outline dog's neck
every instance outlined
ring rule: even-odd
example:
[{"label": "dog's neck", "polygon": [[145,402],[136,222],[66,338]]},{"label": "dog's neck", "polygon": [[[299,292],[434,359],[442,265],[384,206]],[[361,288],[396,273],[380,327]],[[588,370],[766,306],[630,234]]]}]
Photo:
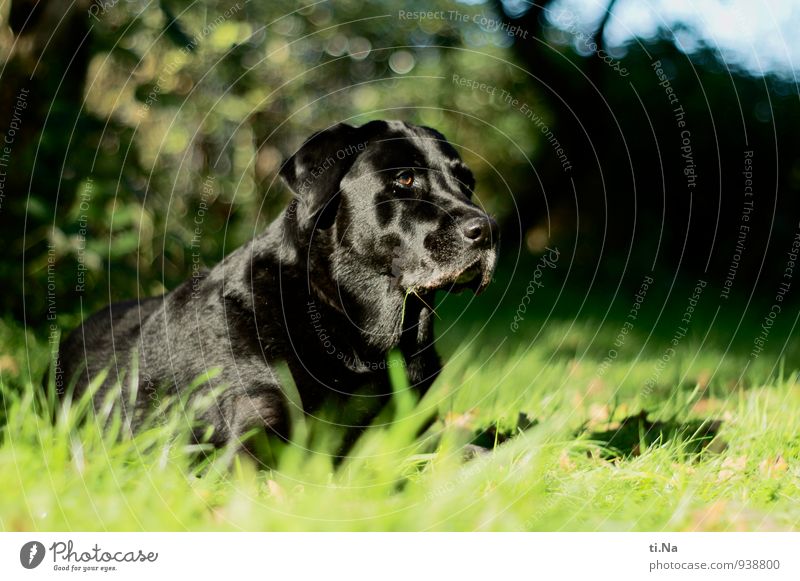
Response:
[{"label": "dog's neck", "polygon": [[290,273],[307,292],[306,302],[313,305],[336,326],[337,333],[346,331],[356,351],[371,353],[380,352],[384,354],[399,344],[403,329],[404,294],[389,275],[370,271],[364,260],[351,249],[336,242],[338,235],[335,227],[306,232],[297,225],[297,212],[290,206],[279,223],[274,224],[284,240],[296,249],[292,263],[281,263],[282,272]]},{"label": "dog's neck", "polygon": [[[384,360],[389,351],[400,346],[413,349],[420,334],[421,320],[427,305],[433,306],[433,292],[422,298],[406,294],[392,277],[366,271],[360,258],[347,250],[330,253],[329,232],[318,232],[314,245],[310,247],[297,239],[290,220],[285,218],[270,225],[266,232],[254,240],[254,247],[248,253],[252,258],[242,265],[253,277],[244,286],[252,289],[254,303],[277,305],[274,316],[284,320],[293,345],[301,341],[305,349],[331,353],[346,365],[358,368],[363,361],[372,366]],[[336,276],[349,279],[347,286],[338,282]]]},{"label": "dog's neck", "polygon": [[[406,309],[403,292],[392,285],[390,278],[376,274],[362,274],[357,280],[356,288],[348,288],[336,282],[330,274],[331,270],[347,270],[347,264],[338,263],[332,267],[328,257],[315,257],[307,267],[316,275],[309,278],[309,299],[320,305],[327,316],[335,322],[338,331],[346,329],[352,338],[353,346],[358,351],[386,353],[399,345],[403,330],[408,324],[413,324],[414,317],[419,315],[412,309]],[[364,267],[355,264],[354,269]],[[324,265],[315,261],[325,261]]]},{"label": "dog's neck", "polygon": [[351,371],[364,372],[385,369],[386,357],[391,350],[399,348],[408,353],[415,353],[422,348],[432,332],[431,308],[434,298],[432,292],[425,301],[414,295],[409,295],[407,300],[390,298],[368,291],[362,296],[350,296],[339,292],[334,299],[329,292],[313,284],[305,307],[306,319],[299,327],[304,328],[307,344],[316,345],[317,349],[336,358]]}]

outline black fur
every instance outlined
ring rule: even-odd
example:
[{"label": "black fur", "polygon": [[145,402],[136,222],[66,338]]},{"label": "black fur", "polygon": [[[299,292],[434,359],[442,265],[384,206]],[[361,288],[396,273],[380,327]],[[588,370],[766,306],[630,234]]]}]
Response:
[{"label": "black fur", "polygon": [[[405,358],[410,384],[424,394],[441,369],[434,345],[432,312],[435,290],[483,289],[490,281],[496,258],[497,227],[493,220],[470,201],[474,179],[454,148],[435,130],[394,121],[375,121],[357,128],[342,123],[312,136],[284,165],[280,174],[296,195],[285,211],[260,235],[228,256],[208,273],[196,277],[163,296],[111,305],[86,320],[61,346],[56,374],[58,386],[67,386],[77,375],[76,395],[85,390],[92,377],[110,366],[109,374],[94,400],[97,407],[114,384],[122,384],[122,403],[135,399],[135,411],[146,412],[162,395],[179,393],[206,371],[221,366],[222,372],[199,391],[224,386],[214,402],[204,410],[198,434],[212,427],[210,441],[219,446],[238,441],[245,433],[261,430],[287,437],[287,404],[274,369],[277,361],[287,362],[307,414],[332,406],[363,412],[356,423],[366,425],[390,393],[386,363],[387,352],[398,347]],[[130,394],[126,377],[134,357],[138,358],[138,392]]]}]

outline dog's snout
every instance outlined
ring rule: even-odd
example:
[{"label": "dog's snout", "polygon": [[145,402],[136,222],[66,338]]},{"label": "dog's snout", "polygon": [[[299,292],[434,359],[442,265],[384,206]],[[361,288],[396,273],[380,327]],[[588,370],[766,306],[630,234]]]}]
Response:
[{"label": "dog's snout", "polygon": [[471,244],[478,245],[489,245],[497,240],[498,228],[497,223],[490,217],[486,215],[475,217],[468,220],[462,225],[462,234],[469,240]]}]

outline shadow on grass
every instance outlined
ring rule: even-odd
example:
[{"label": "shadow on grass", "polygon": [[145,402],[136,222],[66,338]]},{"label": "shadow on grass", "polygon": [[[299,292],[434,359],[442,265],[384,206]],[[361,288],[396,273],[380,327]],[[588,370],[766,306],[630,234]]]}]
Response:
[{"label": "shadow on grass", "polygon": [[[620,421],[610,424],[608,429],[603,431],[591,431],[583,429],[576,433],[576,437],[583,437],[600,447],[602,457],[609,460],[618,458],[622,459],[638,456],[644,451],[653,446],[662,445],[668,442],[679,442],[685,454],[696,455],[705,450],[718,453],[723,451],[727,445],[718,436],[722,424],[721,420],[702,419],[680,422],[674,419],[663,421],[652,421],[648,419],[649,412],[644,410],[637,414],[626,417]],[[516,430],[499,430],[495,424],[475,434],[470,444],[481,448],[490,449],[502,444],[524,431],[536,426],[540,422],[520,412]]]},{"label": "shadow on grass", "polygon": [[504,443],[520,433],[538,425],[539,421],[523,413],[519,413],[517,424],[515,430],[499,430],[496,424],[492,424],[487,428],[476,432],[471,441],[470,445],[488,449],[492,449],[496,446]]},{"label": "shadow on grass", "polygon": [[602,448],[602,456],[607,459],[636,457],[652,446],[678,441],[687,454],[698,454],[706,449],[713,452],[721,452],[725,447],[725,443],[717,437],[722,424],[721,420],[700,419],[681,422],[672,419],[665,421],[649,421],[648,412],[644,410],[638,414],[626,417],[612,427],[604,431],[584,432],[590,441],[600,444]]}]

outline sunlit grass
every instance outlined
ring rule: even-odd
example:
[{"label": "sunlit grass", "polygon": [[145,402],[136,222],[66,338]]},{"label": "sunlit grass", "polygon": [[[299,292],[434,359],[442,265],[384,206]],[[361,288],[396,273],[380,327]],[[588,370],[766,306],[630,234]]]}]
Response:
[{"label": "sunlit grass", "polygon": [[[394,415],[366,432],[349,457],[337,466],[331,458],[340,434],[322,422],[306,419],[293,433],[293,442],[276,449],[276,465],[270,470],[222,451],[205,460],[186,438],[193,410],[183,403],[132,435],[112,405],[95,412],[85,396],[57,413],[55,423],[38,382],[25,377],[43,372],[48,348],[9,325],[2,326],[3,353],[2,384],[4,426],[0,430],[0,526],[2,530],[774,530],[796,529],[800,520],[800,390],[795,373],[765,361],[741,378],[742,360],[686,340],[649,394],[642,389],[660,356],[657,348],[639,355],[632,349],[603,369],[601,354],[583,355],[592,327],[553,323],[531,347],[519,340],[513,345],[486,340],[450,353],[443,373],[430,393],[419,402],[406,390],[400,365],[391,365],[395,395]],[[480,430],[499,426],[481,442],[494,450],[465,462],[463,448]],[[682,428],[707,419],[722,421],[713,440],[694,445],[701,434]],[[440,418],[432,429],[418,437],[418,430],[432,409]],[[647,410],[646,424],[621,422]],[[620,433],[620,439],[610,442],[599,436]],[[533,426],[518,426],[521,412]],[[641,426],[659,426],[648,434]]]}]

